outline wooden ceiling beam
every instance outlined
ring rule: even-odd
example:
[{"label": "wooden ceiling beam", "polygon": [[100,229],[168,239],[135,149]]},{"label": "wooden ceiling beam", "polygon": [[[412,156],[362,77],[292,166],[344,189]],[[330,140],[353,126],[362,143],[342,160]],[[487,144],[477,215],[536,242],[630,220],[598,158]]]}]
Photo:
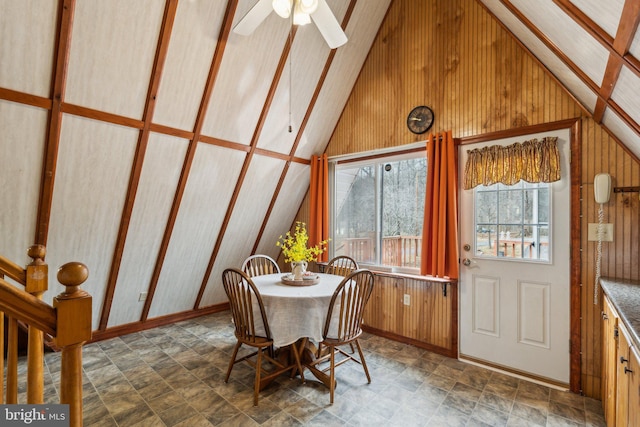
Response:
[{"label": "wooden ceiling beam", "polygon": [[217,79],[231,29],[233,20],[239,0],[229,0],[227,6],[218,37],[210,68],[194,126],[194,136],[189,142],[177,188],[171,208],[153,271],[147,296],[140,320],[144,322],[147,318],[165,257],[179,210],[195,155],[196,148],[201,138],[201,133],[208,107]]},{"label": "wooden ceiling beam", "polygon": [[[126,239],[139,183],[151,129],[151,124],[155,109],[157,94],[168,50],[173,26],[177,10],[178,0],[166,0],[165,8],[148,89],[142,119],[143,126],[139,134],[133,161],[125,200],[121,215],[120,223],[115,245],[108,277],[98,330],[105,330],[107,326],[120,268]],[[152,300],[152,296],[146,299]]]},{"label": "wooden ceiling beam", "polygon": [[45,109],[50,110],[52,106],[52,102],[51,99],[35,95],[28,94],[9,89],[3,88],[0,87],[0,100],[4,100],[13,102]]},{"label": "wooden ceiling beam", "polygon": [[613,43],[614,50],[621,56],[625,57],[629,51],[640,22],[640,3],[636,0],[626,0],[622,13],[616,36]]},{"label": "wooden ceiling beam", "polygon": [[609,49],[610,53],[601,86],[598,92],[598,97],[593,114],[594,121],[601,123],[606,109],[609,105],[609,101],[623,66],[627,65],[637,73],[638,69],[630,61],[632,57],[628,52],[640,21],[640,2],[629,0],[625,2],[616,34],[613,39],[600,27],[577,7],[567,0],[554,0],[568,15],[602,44]]},{"label": "wooden ceiling beam", "polygon": [[[640,125],[633,120],[616,104],[601,94],[602,87],[592,80],[540,30],[509,0],[501,0],[499,1],[553,52],[561,61],[567,65],[582,82],[589,87],[597,97],[593,112],[587,109],[595,121],[595,111],[603,115],[606,108],[610,108],[617,113],[628,126],[640,135]],[[630,69],[637,73],[637,68],[631,64],[628,58],[628,54],[621,55],[614,48],[615,39],[613,42],[602,36],[602,31],[595,23],[589,24],[579,17],[584,14],[576,12],[577,8],[565,0],[553,0],[568,16],[580,25],[609,51],[609,56],[618,56],[623,63],[630,65]],[[622,24],[622,19],[637,20],[638,17],[632,14],[633,10],[639,6],[630,3],[638,3],[634,0],[626,0],[620,26],[624,26],[623,33],[635,34],[630,32],[633,27],[633,22]],[[617,76],[614,70],[610,70],[607,76],[602,77],[610,79],[607,83],[613,88],[617,82]],[[624,18],[625,12],[631,12],[631,16]],[[617,61],[612,61],[612,66],[616,66]],[[576,100],[581,105],[582,101]],[[622,40],[618,44],[623,45]]]},{"label": "wooden ceiling beam", "polygon": [[142,130],[144,127],[144,120],[131,118],[82,106],[66,103],[62,103],[60,109],[64,113],[99,121],[137,129]]},{"label": "wooden ceiling beam", "polygon": [[59,0],[58,12],[57,43],[54,54],[54,66],[52,78],[51,97],[51,108],[49,112],[48,125],[42,169],[34,243],[46,246],[48,234],[58,154],[63,113],[61,107],[65,93],[75,4],[75,0]]}]

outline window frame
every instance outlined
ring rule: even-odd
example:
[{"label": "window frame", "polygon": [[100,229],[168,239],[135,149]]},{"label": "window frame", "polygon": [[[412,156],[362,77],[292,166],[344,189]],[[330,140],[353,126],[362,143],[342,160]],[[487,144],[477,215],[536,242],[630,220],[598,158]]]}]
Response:
[{"label": "window frame", "polygon": [[[383,167],[385,163],[394,162],[422,157],[426,157],[426,141],[413,144],[370,152],[358,153],[328,158],[329,178],[329,217],[330,229],[329,234],[328,259],[335,257],[335,234],[336,214],[335,210],[337,186],[335,177],[337,168],[344,167],[353,168],[368,165],[376,165],[376,169]],[[382,265],[381,243],[382,239],[382,213],[380,204],[382,179],[376,173],[375,188],[375,206],[376,242],[375,263],[365,263],[357,260],[359,266],[382,271],[415,275],[420,275],[420,267],[409,267]]]}]

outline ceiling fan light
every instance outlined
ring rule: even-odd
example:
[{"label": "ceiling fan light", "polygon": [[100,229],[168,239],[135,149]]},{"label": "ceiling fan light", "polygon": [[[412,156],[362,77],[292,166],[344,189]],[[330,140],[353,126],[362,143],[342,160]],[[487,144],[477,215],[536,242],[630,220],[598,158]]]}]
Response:
[{"label": "ceiling fan light", "polygon": [[296,0],[296,2],[299,6],[299,8],[301,12],[309,15],[314,13],[316,10],[318,6],[318,0]]},{"label": "ceiling fan light", "polygon": [[309,24],[311,21],[310,15],[301,11],[301,4],[299,0],[297,0],[294,7],[293,24],[296,25],[301,26]]},{"label": "ceiling fan light", "polygon": [[273,0],[272,5],[274,10],[280,17],[285,18],[289,18],[291,14],[291,8],[293,0]]}]

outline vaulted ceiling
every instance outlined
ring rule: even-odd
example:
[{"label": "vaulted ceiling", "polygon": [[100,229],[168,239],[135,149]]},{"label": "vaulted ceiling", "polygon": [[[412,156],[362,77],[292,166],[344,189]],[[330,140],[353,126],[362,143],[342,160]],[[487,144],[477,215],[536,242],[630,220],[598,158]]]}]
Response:
[{"label": "vaulted ceiling", "polygon": [[604,2],[595,0],[544,0],[532,2],[525,0],[480,0],[564,86],[593,118],[600,123],[632,152],[636,158],[640,157],[640,34],[637,30],[640,19],[640,2],[633,0],[613,0]]},{"label": "vaulted ceiling", "polygon": [[[388,9],[392,0],[326,0],[349,39],[345,45],[332,51],[313,24],[291,30],[289,22],[273,13],[249,36],[236,35],[231,29],[257,0],[0,0],[0,192],[2,196],[0,254],[26,264],[25,248],[35,242],[48,245],[47,263],[56,267],[72,259],[88,264],[91,278],[83,287],[94,296],[93,326],[96,330],[208,307],[227,300],[218,284],[223,269],[256,252],[277,256],[276,238],[289,228],[307,191],[310,156],[324,151]],[[571,93],[576,101],[634,154],[640,158],[640,38],[637,34],[640,2],[634,1],[504,0],[480,0]]]}]

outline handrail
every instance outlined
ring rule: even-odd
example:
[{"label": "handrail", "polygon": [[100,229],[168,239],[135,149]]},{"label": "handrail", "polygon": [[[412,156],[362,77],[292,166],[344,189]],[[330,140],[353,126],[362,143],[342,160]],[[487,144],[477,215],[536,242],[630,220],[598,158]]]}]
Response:
[{"label": "handrail", "polygon": [[9,277],[24,286],[26,283],[26,272],[22,267],[15,263],[0,255],[0,274],[4,273],[3,274]]},{"label": "handrail", "polygon": [[[69,426],[82,426],[82,345],[91,338],[91,319],[92,297],[79,287],[88,278],[88,269],[84,264],[76,262],[67,263],[58,270],[57,279],[65,287],[64,291],[53,298],[53,304],[49,305],[41,300],[42,296],[48,289],[48,266],[44,261],[46,250],[43,245],[32,245],[27,252],[33,261],[24,268],[0,256],[0,327],[4,323],[5,313],[8,319],[8,342],[6,364],[6,395],[4,387],[4,382],[0,382],[0,403],[14,404],[18,403],[18,322],[25,323],[28,327],[27,372],[27,404],[42,404],[44,383],[43,332],[53,337],[55,346],[61,350],[60,392],[60,403],[69,405]],[[3,279],[7,276],[24,286],[24,290]],[[4,371],[4,359],[0,359],[0,372]],[[0,349],[5,347],[3,338]],[[0,328],[0,334],[4,334],[3,328]]]},{"label": "handrail", "polygon": [[35,297],[16,288],[4,280],[0,278],[0,311],[4,312],[8,315],[18,320],[33,326],[53,336],[56,336],[56,314],[54,309],[48,304]]}]

